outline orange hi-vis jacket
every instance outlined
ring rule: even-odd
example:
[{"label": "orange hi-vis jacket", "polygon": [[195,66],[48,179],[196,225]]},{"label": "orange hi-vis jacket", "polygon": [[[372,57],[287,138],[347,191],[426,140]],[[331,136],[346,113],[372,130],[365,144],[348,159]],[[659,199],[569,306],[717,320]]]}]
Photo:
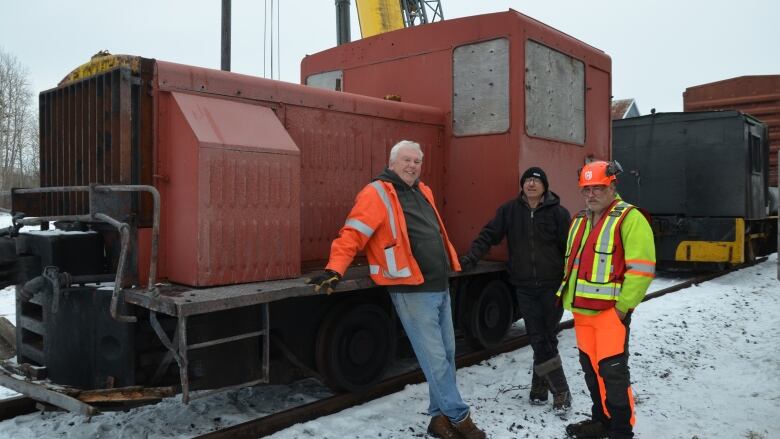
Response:
[{"label": "orange hi-vis jacket", "polygon": [[[402,208],[392,183],[380,180],[376,180],[363,188],[358,194],[354,205],[336,239],[332,243],[329,261],[326,268],[343,275],[359,250],[364,250],[369,263],[370,278],[378,285],[419,285],[425,282],[422,273],[413,256]],[[433,208],[437,218],[445,247],[448,253],[451,269],[455,271],[460,271],[457,253],[449,240],[443,223],[434,201],[430,188],[420,182],[419,187],[420,191]]]},{"label": "orange hi-vis jacket", "polygon": [[637,306],[642,299],[654,276],[655,268],[655,252],[652,231],[644,214],[634,207],[618,198],[608,207],[606,213],[593,226],[583,210],[573,219],[569,232],[564,279],[558,293],[567,309],[586,314],[590,314],[616,306],[623,313]]}]

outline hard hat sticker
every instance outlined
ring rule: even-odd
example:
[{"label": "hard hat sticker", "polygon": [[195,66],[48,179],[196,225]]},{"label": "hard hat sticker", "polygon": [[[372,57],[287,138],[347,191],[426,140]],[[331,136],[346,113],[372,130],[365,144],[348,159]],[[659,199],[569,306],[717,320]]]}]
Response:
[{"label": "hard hat sticker", "polygon": [[591,170],[589,170],[585,172],[584,177],[585,180],[591,180],[593,174]]}]

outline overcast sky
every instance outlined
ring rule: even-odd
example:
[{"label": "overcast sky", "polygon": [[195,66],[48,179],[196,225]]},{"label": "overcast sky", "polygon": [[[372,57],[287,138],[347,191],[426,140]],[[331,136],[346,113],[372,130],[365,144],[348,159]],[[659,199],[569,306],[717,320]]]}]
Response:
[{"label": "overcast sky", "polygon": [[[682,111],[682,94],[686,87],[742,75],[780,74],[780,0],[661,0],[639,1],[613,0],[441,0],[445,19],[515,9],[605,51],[613,59],[613,94],[616,99],[635,97],[642,115],[655,108],[659,111]],[[5,1],[0,12],[0,48],[14,56],[29,69],[31,87],[35,93],[54,87],[63,76],[101,50],[214,68],[220,68],[220,0],[79,0],[73,1],[25,0]],[[335,0],[281,0],[279,23],[274,19],[274,30],[280,30],[274,42],[274,57],[281,55],[274,63],[274,76],[290,82],[299,82],[299,63],[304,55],[318,52],[336,44]],[[264,68],[263,33],[271,35],[264,10],[271,0],[233,0],[232,71],[270,77],[270,51],[266,51]],[[353,40],[360,37],[353,0]]]}]

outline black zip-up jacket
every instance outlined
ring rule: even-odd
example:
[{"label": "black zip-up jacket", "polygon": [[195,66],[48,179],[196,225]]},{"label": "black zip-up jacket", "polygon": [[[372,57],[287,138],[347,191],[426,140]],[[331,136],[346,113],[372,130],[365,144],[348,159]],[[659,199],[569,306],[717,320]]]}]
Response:
[{"label": "black zip-up jacket", "polygon": [[388,291],[396,293],[444,291],[448,286],[449,261],[435,212],[433,208],[419,190],[419,179],[411,186],[407,185],[396,173],[389,169],[385,169],[375,180],[383,180],[393,184],[402,208],[413,257],[418,264],[424,279],[424,283],[420,285],[398,285],[388,286]]},{"label": "black zip-up jacket", "polygon": [[535,209],[531,209],[525,200],[522,193],[516,198],[499,207],[494,218],[485,225],[473,243],[466,258],[474,262],[482,258],[491,247],[500,243],[506,237],[509,251],[508,270],[510,281],[515,287],[551,286],[559,284],[563,276],[564,257],[569,224],[571,219],[569,211],[560,205],[559,197],[551,191],[546,191],[540,203]]}]

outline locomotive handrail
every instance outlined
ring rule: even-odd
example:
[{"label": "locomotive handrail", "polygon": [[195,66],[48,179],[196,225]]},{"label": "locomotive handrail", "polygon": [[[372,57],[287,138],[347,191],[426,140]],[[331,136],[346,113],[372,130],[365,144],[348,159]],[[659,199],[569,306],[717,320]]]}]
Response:
[{"label": "locomotive handrail", "polygon": [[[153,201],[153,220],[150,262],[147,292],[154,296],[159,294],[155,283],[156,277],[159,240],[160,216],[161,205],[159,192],[155,187],[147,185],[98,185],[94,184],[89,186],[70,186],[16,189],[15,193],[25,194],[71,192],[79,191],[112,192],[147,192],[151,194]],[[118,298],[127,258],[127,249],[129,245],[130,233],[129,225],[102,213],[97,212],[93,214],[19,218],[16,222],[25,225],[36,225],[43,221],[80,221],[84,222],[98,220],[108,223],[117,228],[121,236],[121,249],[116,274],[115,286],[111,301],[110,312],[112,317],[118,321],[129,322],[137,321],[136,317],[119,315],[117,310]]]},{"label": "locomotive handrail", "polygon": [[107,185],[103,186],[95,186],[95,190],[105,191],[128,192],[139,192],[144,191],[150,193],[153,199],[153,220],[150,265],[147,287],[148,291],[153,295],[157,293],[155,284],[156,276],[159,238],[160,216],[160,211],[161,205],[159,192],[154,186],[144,185]]},{"label": "locomotive handrail", "polygon": [[101,213],[96,213],[94,217],[107,223],[118,229],[121,235],[121,249],[116,272],[116,276],[110,304],[110,315],[116,320],[122,322],[134,323],[138,320],[135,316],[121,315],[118,312],[118,299],[125,268],[130,238],[130,229],[127,223],[117,221],[109,216]]}]

